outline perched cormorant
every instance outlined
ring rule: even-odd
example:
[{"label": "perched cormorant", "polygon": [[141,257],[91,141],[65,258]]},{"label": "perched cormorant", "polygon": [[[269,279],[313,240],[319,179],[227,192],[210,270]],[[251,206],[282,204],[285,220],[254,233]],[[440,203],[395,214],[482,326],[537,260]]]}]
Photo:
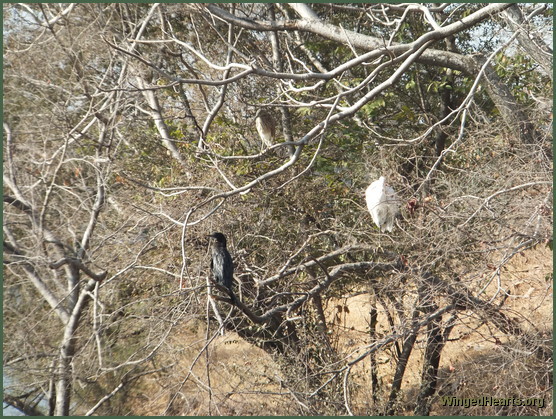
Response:
[{"label": "perched cormorant", "polygon": [[232,259],[226,247],[226,237],[221,233],[217,232],[207,236],[215,239],[212,248],[211,270],[215,281],[226,288],[233,303],[235,303],[235,296],[232,289],[234,268]]}]

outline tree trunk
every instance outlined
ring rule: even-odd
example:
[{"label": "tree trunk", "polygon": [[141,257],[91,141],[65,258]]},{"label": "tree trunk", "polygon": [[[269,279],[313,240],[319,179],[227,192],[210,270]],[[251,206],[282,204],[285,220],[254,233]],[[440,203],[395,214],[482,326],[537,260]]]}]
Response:
[{"label": "tree trunk", "polygon": [[70,412],[69,410],[71,397],[72,383],[72,360],[75,353],[75,342],[73,337],[66,338],[66,334],[72,333],[66,327],[66,332],[64,335],[64,341],[61,346],[57,370],[56,395],[56,399],[54,415],[57,416],[69,416]]},{"label": "tree trunk", "polygon": [[[376,352],[372,351],[369,357],[370,365],[370,373],[371,383],[372,397],[373,403],[376,403],[378,394],[378,371],[376,359]],[[376,332],[376,328],[378,319],[378,315],[376,297],[371,297],[371,306],[369,316],[370,316],[369,325],[369,340],[371,345],[375,341],[377,337]]]},{"label": "tree trunk", "polygon": [[[533,144],[537,143],[539,138],[541,138],[535,130],[534,127],[515,99],[507,85],[501,81],[490,63],[486,65],[485,74],[485,86],[488,93],[499,111],[502,118],[511,130],[517,133],[521,141],[526,144]],[[485,57],[479,56],[474,58],[478,70],[486,61]]]},{"label": "tree trunk", "polygon": [[[403,377],[405,373],[406,367],[414,345],[417,338],[418,330],[412,329],[411,333],[404,342],[402,352],[397,365],[388,402],[386,408],[386,415],[391,416],[395,415],[397,408],[396,404],[398,400],[399,390],[400,392]],[[415,314],[414,319],[419,316],[417,308],[414,313]]]},{"label": "tree trunk", "polygon": [[[422,373],[420,393],[417,398],[416,406],[414,411],[416,416],[428,416],[430,412],[430,407],[431,399],[436,390],[438,376],[437,377],[443,343],[441,327],[442,317],[440,316],[429,323],[427,327],[428,333]],[[431,307],[430,312],[435,311],[437,307]]]},{"label": "tree trunk", "polygon": [[399,357],[388,402],[384,413],[389,416],[395,415],[397,408],[396,404],[404,375],[406,370],[407,364],[417,337],[419,330],[419,315],[422,310],[422,307],[424,299],[424,293],[425,287],[421,284],[418,291],[418,298],[417,303],[412,315],[412,326],[409,334],[404,341],[401,354]]},{"label": "tree trunk", "polygon": [[[282,55],[280,53],[278,36],[276,30],[270,33],[270,37],[273,55],[273,64],[274,70],[280,73],[283,71]],[[282,106],[281,105],[280,110],[282,125],[282,131],[286,142],[292,142],[293,139],[291,123],[291,119],[288,107]],[[275,19],[274,5],[270,5],[269,15],[273,22]],[[288,155],[291,159],[295,152],[294,146],[287,146]],[[281,92],[281,88],[279,82],[276,85],[276,96],[280,98]]]}]

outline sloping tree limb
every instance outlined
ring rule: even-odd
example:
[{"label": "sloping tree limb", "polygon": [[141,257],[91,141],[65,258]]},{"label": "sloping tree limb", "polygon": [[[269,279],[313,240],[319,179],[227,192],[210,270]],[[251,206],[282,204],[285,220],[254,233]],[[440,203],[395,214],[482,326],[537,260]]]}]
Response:
[{"label": "sloping tree limb", "polygon": [[[449,37],[509,8],[512,3],[501,3],[488,5],[464,18],[443,27],[437,27],[412,43],[404,44],[393,43],[386,45],[382,40],[366,35],[346,30],[319,20],[314,12],[308,10],[308,6],[294,6],[304,19],[284,21],[263,21],[240,18],[215,5],[208,5],[207,10],[225,21],[229,21],[247,29],[262,31],[293,30],[308,32],[344,44],[348,38],[351,45],[369,52],[348,62],[350,66],[375,59],[383,55],[396,57],[415,47],[416,43],[423,40],[437,41]],[[529,127],[526,117],[520,110],[508,87],[500,81],[493,69],[489,66],[487,70],[486,82],[488,91],[496,105],[501,111],[501,115],[509,126],[518,126],[520,134],[525,142],[530,143],[534,142],[537,136]],[[476,57],[465,56],[454,52],[437,50],[428,47],[415,61],[420,64],[445,67],[463,72],[468,75],[475,75],[478,69],[484,62],[480,56]],[[310,74],[311,78],[334,77],[343,70],[347,63],[326,74],[314,73]],[[287,75],[277,74],[274,77],[287,77]]]},{"label": "sloping tree limb", "polygon": [[545,10],[548,5],[539,5],[530,15],[525,18],[517,4],[513,4],[502,13],[502,17],[516,34],[519,43],[543,69],[548,76],[553,80],[553,51],[536,32],[532,32],[529,23],[531,18]]},{"label": "sloping tree limb", "polygon": [[162,109],[156,96],[154,90],[150,89],[146,81],[140,76],[136,76],[136,80],[139,87],[149,106],[148,112],[153,120],[158,131],[163,145],[168,149],[174,159],[182,165],[185,164],[177,148],[174,140],[172,139],[167,126],[164,121],[164,118],[162,113]]},{"label": "sloping tree limb", "polygon": [[[264,21],[247,19],[238,17],[213,4],[209,4],[205,7],[209,12],[222,19],[244,28],[259,31],[294,30],[309,32],[340,43],[346,42],[346,35],[354,47],[366,50],[381,49],[386,50],[394,56],[413,48],[413,44],[385,46],[382,40],[369,36],[340,28],[334,25],[323,22],[316,18],[315,12],[303,12],[305,18],[309,15],[310,19],[305,19],[289,21]],[[458,21],[428,33],[430,38],[441,39],[459,32],[472,26],[494,14],[506,9],[512,5],[501,3],[489,5],[465,17]],[[308,6],[296,6],[298,11],[302,8],[308,11]],[[425,58],[434,53],[426,52]]]},{"label": "sloping tree limb", "polygon": [[25,401],[20,397],[13,396],[4,392],[3,395],[3,402],[17,409],[23,413],[27,416],[44,416],[44,413],[42,412],[33,405]]},{"label": "sloping tree limb", "polygon": [[[358,57],[358,62],[369,61],[380,55],[395,57],[415,47],[416,42],[405,44],[392,43],[391,45],[386,45],[383,40],[370,36],[343,29],[316,19],[308,20],[304,19],[289,21],[262,21],[240,18],[213,4],[206,6],[207,10],[219,18],[245,28],[259,31],[294,30],[311,33],[341,43],[346,43],[346,35],[353,46],[369,52]],[[511,4],[498,3],[489,5],[458,21],[425,34],[426,41],[443,39],[473,26],[487,18],[492,14],[498,13],[508,8]],[[439,65],[466,72],[472,69],[471,60],[459,54],[430,49],[423,53],[417,62],[425,64]]]},{"label": "sloping tree limb", "polygon": [[[47,286],[32,264],[28,262],[26,257],[15,247],[15,244],[4,240],[3,245],[4,257],[6,257],[4,264],[8,264],[13,263],[19,265],[26,272],[27,276],[33,285],[58,316],[65,325],[69,319],[69,314],[64,305],[62,305],[60,300]],[[4,225],[4,233],[9,237],[13,237],[8,228]]]},{"label": "sloping tree limb", "polygon": [[[431,41],[415,42],[415,50],[408,51],[402,56],[404,60],[397,70],[386,80],[366,94],[353,105],[336,113],[314,127],[298,141],[293,144],[298,146],[303,146],[309,143],[310,140],[322,133],[326,126],[352,115],[363,106],[381,92],[391,86],[402,76],[404,72],[426,49]],[[217,199],[225,198],[248,191],[263,181],[283,172],[291,166],[295,164],[300,157],[303,147],[297,147],[294,153],[286,163],[275,169],[267,172],[243,186],[234,188],[230,191],[214,195],[197,205],[195,210],[200,208]],[[191,223],[198,222],[197,220]]]}]

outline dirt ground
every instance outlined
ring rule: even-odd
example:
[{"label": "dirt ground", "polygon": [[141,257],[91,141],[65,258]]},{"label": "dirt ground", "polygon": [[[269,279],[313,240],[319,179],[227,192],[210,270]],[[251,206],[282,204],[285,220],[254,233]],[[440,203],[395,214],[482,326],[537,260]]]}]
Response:
[{"label": "dirt ground", "polygon": [[[216,337],[209,346],[208,356],[202,349],[206,343],[203,323],[195,330],[190,327],[173,336],[169,343],[177,356],[172,376],[180,378],[181,382],[168,383],[167,376],[148,376],[143,385],[149,396],[138,397],[134,405],[143,406],[134,414],[149,415],[293,415],[299,412],[296,399],[282,381],[279,367],[264,351],[245,342],[232,332]],[[439,372],[439,387],[432,406],[432,415],[502,415],[507,414],[552,415],[552,386],[542,378],[552,374],[529,353],[486,324],[481,324],[472,313],[460,312],[458,325],[453,330],[442,354]],[[550,340],[552,336],[553,300],[552,293],[552,252],[546,245],[538,247],[516,256],[501,270],[500,275],[485,276],[485,298],[503,293],[507,295],[503,305],[505,315],[518,320],[522,328],[539,339]],[[370,301],[367,292],[337,301],[327,307],[328,322],[333,325],[336,338],[332,343],[352,359],[367,348]],[[448,407],[442,405],[442,396],[474,397],[489,396],[500,398],[513,397],[531,397],[544,398],[544,407],[513,409],[494,407]],[[402,402],[400,414],[411,415],[419,388],[425,343],[421,334],[411,355],[402,386]],[[365,415],[374,411],[369,380],[370,368],[368,359],[352,367],[351,379],[354,384],[350,391],[351,410],[356,415]],[[387,399],[393,377],[395,350],[381,351],[377,356],[380,396]],[[378,334],[384,336],[392,332],[384,313],[378,312]],[[210,366],[207,370],[207,358]]]}]

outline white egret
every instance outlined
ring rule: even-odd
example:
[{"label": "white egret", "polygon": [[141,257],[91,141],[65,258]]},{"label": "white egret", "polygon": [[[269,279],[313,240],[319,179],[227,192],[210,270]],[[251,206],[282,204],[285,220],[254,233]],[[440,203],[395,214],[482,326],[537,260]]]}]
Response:
[{"label": "white egret", "polygon": [[367,188],[365,193],[367,206],[373,220],[380,230],[384,230],[391,232],[393,228],[395,217],[399,212],[400,200],[393,188],[385,184],[385,177],[381,176],[379,179],[371,183],[371,185]]}]

